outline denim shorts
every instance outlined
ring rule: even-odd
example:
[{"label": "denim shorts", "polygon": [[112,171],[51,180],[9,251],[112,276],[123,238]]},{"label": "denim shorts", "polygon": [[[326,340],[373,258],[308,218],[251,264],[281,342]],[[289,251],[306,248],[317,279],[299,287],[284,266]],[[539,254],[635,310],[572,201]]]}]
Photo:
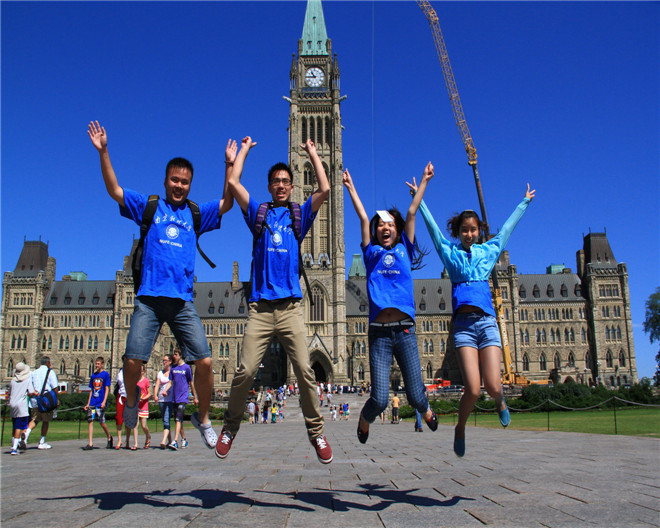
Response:
[{"label": "denim shorts", "polygon": [[456,348],[465,347],[471,347],[479,350],[489,346],[493,346],[502,347],[499,329],[496,318],[491,315],[480,312],[458,313],[454,319],[454,343]]},{"label": "denim shorts", "polygon": [[126,358],[142,360],[147,363],[163,323],[167,323],[175,337],[181,349],[182,354],[185,361],[195,361],[210,357],[208,345],[203,326],[192,302],[172,298],[141,296],[134,300],[134,310],[126,345]]}]

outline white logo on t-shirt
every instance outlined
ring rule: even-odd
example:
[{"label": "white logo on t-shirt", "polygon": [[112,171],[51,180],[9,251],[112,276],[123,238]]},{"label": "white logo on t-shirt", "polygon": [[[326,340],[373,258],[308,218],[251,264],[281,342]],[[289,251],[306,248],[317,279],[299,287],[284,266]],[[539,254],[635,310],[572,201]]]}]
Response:
[{"label": "white logo on t-shirt", "polygon": [[384,266],[388,268],[392,267],[395,263],[395,259],[393,254],[388,254],[384,256],[382,261]]},{"label": "white logo on t-shirt", "polygon": [[279,246],[282,242],[282,235],[278,232],[274,232],[271,238],[271,241],[274,246]]},{"label": "white logo on t-shirt", "polygon": [[167,237],[172,240],[176,239],[179,235],[179,230],[177,226],[175,225],[171,225],[167,227],[166,232]]}]

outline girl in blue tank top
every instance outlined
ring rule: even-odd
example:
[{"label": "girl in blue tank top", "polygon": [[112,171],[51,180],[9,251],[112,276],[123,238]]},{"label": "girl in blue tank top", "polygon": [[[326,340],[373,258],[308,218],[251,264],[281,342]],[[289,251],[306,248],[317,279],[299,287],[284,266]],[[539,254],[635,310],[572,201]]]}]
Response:
[{"label": "girl in blue tank top", "polygon": [[[349,172],[344,170],[343,182],[348,191],[360,221],[363,257],[367,273],[367,291],[369,299],[369,358],[372,390],[369,398],[363,407],[358,421],[357,435],[361,444],[367,441],[370,425],[387,407],[389,400],[389,375],[393,356],[397,360],[403,379],[408,402],[422,414],[431,431],[437,430],[437,419],[428,402],[422,380],[414,319],[415,315],[414,286],[411,272],[417,259],[415,245],[415,216],[424,192],[418,193],[414,198],[407,213],[405,223],[398,210],[379,211],[370,221],[361,202]],[[425,169],[424,174],[433,167],[429,164]]]},{"label": "girl in blue tank top", "polygon": [[[480,395],[481,379],[488,394],[494,399],[502,427],[507,427],[510,422],[510,414],[503,396],[500,374],[500,364],[502,356],[501,340],[491,296],[488,278],[513,230],[536,194],[530,190],[528,183],[524,198],[496,236],[485,242],[478,244],[483,225],[475,211],[464,211],[448,220],[448,228],[454,238],[458,239],[459,243],[454,243],[447,240],[439,229],[425,203],[421,200],[420,209],[437,251],[452,281],[452,304],[454,320],[454,343],[465,389],[459,405],[458,421],[455,429],[454,450],[457,456],[462,457],[465,452],[465,425],[477,399]],[[425,172],[419,187],[411,185],[412,193],[421,194],[434,174],[432,166],[430,171]]]}]

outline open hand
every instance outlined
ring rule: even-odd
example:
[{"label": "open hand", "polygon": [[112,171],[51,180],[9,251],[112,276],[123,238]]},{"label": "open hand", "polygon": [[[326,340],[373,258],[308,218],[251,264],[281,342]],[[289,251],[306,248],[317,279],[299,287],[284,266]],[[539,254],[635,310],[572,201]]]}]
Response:
[{"label": "open hand", "polygon": [[107,146],[107,135],[105,129],[99,125],[98,121],[93,121],[88,125],[88,129],[87,133],[96,149],[101,150]]},{"label": "open hand", "polygon": [[236,141],[230,138],[228,141],[225,152],[225,161],[232,163],[235,161],[237,150],[237,145]]}]

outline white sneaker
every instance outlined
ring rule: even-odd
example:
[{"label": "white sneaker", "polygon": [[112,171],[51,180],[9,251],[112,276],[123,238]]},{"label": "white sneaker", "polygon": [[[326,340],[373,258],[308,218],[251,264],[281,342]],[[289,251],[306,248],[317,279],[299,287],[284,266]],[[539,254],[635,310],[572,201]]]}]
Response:
[{"label": "white sneaker", "polygon": [[10,454],[13,455],[19,455],[19,451],[16,449],[12,449]]},{"label": "white sneaker", "polygon": [[49,444],[44,442],[45,443],[42,443],[38,444],[38,449],[43,450],[51,449],[53,447]]}]

